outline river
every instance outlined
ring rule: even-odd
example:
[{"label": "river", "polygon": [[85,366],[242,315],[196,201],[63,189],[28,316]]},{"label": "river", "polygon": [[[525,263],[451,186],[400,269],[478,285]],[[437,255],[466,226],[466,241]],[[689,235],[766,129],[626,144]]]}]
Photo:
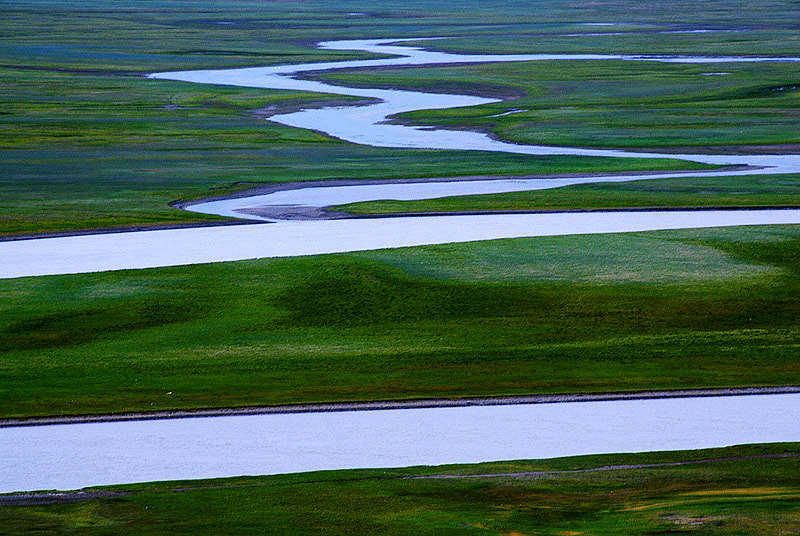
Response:
[{"label": "river", "polygon": [[800,436],[800,394],[784,394],[488,406],[217,417],[0,428],[0,492],[48,489],[75,489],[89,486],[149,481],[283,473],[333,469],[391,467],[541,458],[600,453],[692,449],[758,442],[797,441]]}]

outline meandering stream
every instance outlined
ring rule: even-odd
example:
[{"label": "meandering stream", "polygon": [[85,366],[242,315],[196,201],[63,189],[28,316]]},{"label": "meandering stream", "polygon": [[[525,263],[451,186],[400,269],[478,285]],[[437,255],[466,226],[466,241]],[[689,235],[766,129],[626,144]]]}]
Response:
[{"label": "meandering stream", "polygon": [[[303,208],[377,199],[415,199],[481,193],[493,193],[559,187],[571,184],[652,179],[673,177],[750,175],[800,172],[800,155],[732,155],[666,154],[562,147],[518,145],[497,140],[481,133],[435,129],[387,123],[387,118],[406,111],[478,105],[497,101],[481,97],[380,89],[350,88],[295,78],[298,74],[335,69],[409,65],[525,61],[644,61],[676,63],[799,62],[800,58],[738,57],[668,57],[664,56],[537,54],[515,55],[458,55],[390,44],[404,40],[331,41],[320,45],[325,49],[366,51],[394,56],[380,59],[235,69],[156,73],[151,78],[263,88],[297,90],[362,97],[379,101],[368,105],[314,109],[273,116],[269,120],[296,127],[314,129],[351,142],[380,146],[514,152],[533,155],[572,155],[649,158],[673,158],[718,165],[750,166],[736,171],[691,172],[675,174],[656,173],[642,176],[621,175],[542,180],[467,181],[296,189],[267,195],[195,204],[188,209],[252,220],[273,221],[274,208]],[[726,211],[607,213],[474,216],[468,221],[459,216],[373,219],[339,221],[281,222],[276,224],[121,233],[5,242],[0,243],[0,278],[48,275],[313,254],[553,234],[620,232],[736,225],[800,223],[799,210],[765,211],[730,210]]]},{"label": "meandering stream", "polygon": [[334,50],[354,50],[395,56],[383,59],[349,61],[234,69],[156,73],[151,78],[200,83],[271,89],[295,90],[378,99],[379,103],[360,106],[341,106],[306,110],[269,117],[271,121],[294,127],[316,130],[346,141],[374,146],[427,149],[494,151],[534,155],[569,155],[648,158],[673,158],[718,165],[744,165],[765,166],[773,172],[789,173],[800,169],[800,155],[755,155],[751,156],[686,154],[674,155],[616,150],[514,144],[494,139],[485,134],[461,130],[432,129],[428,127],[413,127],[387,122],[393,115],[418,110],[474,106],[501,101],[493,98],[399,90],[353,88],[300,79],[293,75],[337,69],[372,68],[391,66],[539,61],[634,61],[705,64],[748,62],[800,62],[800,57],[741,57],[568,54],[472,55],[431,51],[416,47],[392,45],[409,39],[337,41],[320,43],[320,48]]}]

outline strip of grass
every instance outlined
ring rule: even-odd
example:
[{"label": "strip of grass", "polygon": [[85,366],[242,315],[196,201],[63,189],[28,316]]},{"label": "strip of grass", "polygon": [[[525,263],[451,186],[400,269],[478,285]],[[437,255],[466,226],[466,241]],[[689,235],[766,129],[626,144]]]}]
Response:
[{"label": "strip of grass", "polygon": [[659,207],[760,207],[797,205],[800,195],[800,176],[794,175],[762,176],[666,179],[578,185],[546,190],[484,195],[460,196],[413,201],[383,200],[348,204],[330,208],[332,210],[362,215],[367,214],[469,212],[601,209]]},{"label": "strip of grass", "polygon": [[0,416],[13,417],[332,401],[504,395],[531,393],[800,384],[797,354],[800,337],[799,227],[789,226],[512,240],[292,259],[283,259],[0,281]]},{"label": "strip of grass", "polygon": [[[606,455],[472,465],[378,470],[353,470],[259,477],[131,485],[109,488],[127,495],[65,504],[0,507],[0,534],[198,534],[384,534],[388,535],[469,534],[639,535],[644,534],[787,534],[796,529],[800,513],[800,463],[796,457],[765,457],[800,454],[799,444],[791,443],[678,452]],[[446,479],[413,478],[441,474],[455,475],[572,470],[624,465],[669,463],[715,459],[706,463],[513,477]]]},{"label": "strip of grass", "polygon": [[[417,68],[404,68],[334,72],[324,77],[341,83],[367,86],[410,88],[421,90],[511,95],[517,98],[490,105],[442,110],[424,110],[399,115],[399,120],[416,125],[437,125],[490,132],[500,138],[523,144],[593,147],[653,148],[798,144],[800,135],[793,126],[800,111],[800,80],[795,63],[668,64],[648,62],[570,60]],[[641,49],[626,43],[625,52],[638,53]],[[712,55],[715,48],[710,47],[701,54]]]}]

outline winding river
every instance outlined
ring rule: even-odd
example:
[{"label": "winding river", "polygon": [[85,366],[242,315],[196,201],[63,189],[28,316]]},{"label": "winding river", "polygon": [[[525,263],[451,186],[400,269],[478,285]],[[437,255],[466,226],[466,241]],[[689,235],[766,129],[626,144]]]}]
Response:
[{"label": "winding river", "polygon": [[[152,78],[199,83],[261,88],[299,90],[369,98],[379,102],[360,106],[336,106],[271,116],[270,120],[284,125],[315,130],[349,142],[382,147],[506,152],[533,155],[572,155],[606,157],[671,158],[708,164],[748,166],[735,171],[668,173],[520,180],[493,180],[399,184],[359,185],[313,188],[301,188],[264,195],[194,204],[185,208],[194,211],[250,219],[273,220],[277,218],[260,215],[274,207],[320,207],[380,199],[413,200],[459,195],[487,194],[552,188],[585,183],[710,176],[735,176],[800,172],[800,155],[747,155],[669,154],[518,144],[508,143],[477,132],[416,127],[391,123],[392,116],[418,110],[476,106],[500,101],[492,98],[398,90],[351,88],[295,78],[299,74],[337,69],[443,64],[546,61],[635,61],[707,64],[746,62],[800,62],[800,58],[618,55],[578,54],[469,55],[439,52],[394,44],[408,40],[390,40],[352,40],[320,43],[320,48],[334,50],[355,50],[394,56],[386,59],[350,61],[240,69],[157,73]],[[662,221],[687,221],[685,213],[677,217],[661,214]],[[687,225],[697,227],[708,225],[699,219]],[[450,225],[442,220],[439,225]]]},{"label": "winding river", "polygon": [[[413,127],[387,122],[393,115],[414,110],[474,106],[498,101],[481,97],[380,89],[350,88],[295,78],[305,73],[335,69],[463,63],[538,61],[635,61],[722,64],[733,62],[800,62],[800,58],[537,54],[515,55],[466,55],[445,53],[394,44],[404,39],[326,42],[319,45],[324,49],[364,51],[393,56],[380,59],[234,69],[157,73],[150,78],[273,89],[296,90],[361,97],[377,101],[367,105],[313,109],[273,116],[269,120],[295,127],[313,129],[350,142],[385,147],[496,151],[536,155],[578,155],[627,158],[673,158],[709,164],[747,166],[733,171],[691,172],[673,174],[657,173],[640,176],[624,175],[528,180],[458,181],[447,182],[341,186],[322,188],[305,187],[262,195],[194,204],[187,209],[245,219],[275,222],[275,214],[356,201],[380,199],[411,199],[554,188],[572,184],[687,177],[800,173],[800,155],[733,155],[667,154],[514,144],[496,140],[482,133]],[[282,221],[270,224],[121,233],[0,242],[0,258],[11,260],[0,264],[0,278],[50,275],[228,261],[279,256],[291,256],[505,238],[565,234],[620,232],[740,225],[800,223],[799,210],[729,210],[717,211],[557,214],[471,216],[467,226],[463,216],[307,221]]]},{"label": "winding river", "polygon": [[[777,61],[798,62],[800,58],[678,57],[623,55],[458,55],[394,45],[400,39],[326,42],[319,46],[334,50],[358,50],[394,56],[383,59],[239,69],[160,73],[151,78],[275,89],[289,89],[363,97],[380,101],[369,105],[308,110],[274,116],[270,120],[300,128],[310,128],[350,142],[389,147],[498,151],[535,155],[575,155],[648,158],[676,158],[697,162],[748,167],[731,171],[585,177],[545,180],[509,180],[305,187],[254,196],[194,204],[189,209],[259,221],[255,224],[12,241],[0,243],[0,277],[7,278],[151,267],[515,237],[744,225],[800,223],[800,210],[749,210],[456,216],[293,221],[275,221],[274,212],[377,199],[412,199],[561,187],[570,184],[664,178],[800,173],[800,155],[681,155],[510,144],[479,133],[411,127],[386,122],[394,114],[415,110],[487,104],[495,99],[391,90],[346,88],[293,77],[311,71],[385,66],[517,61],[645,61],[679,63],[716,63]],[[72,489],[90,485],[363,467],[384,467],[615,452],[701,448],[741,443],[800,440],[800,394],[424,409],[220,417],[8,428],[0,430],[0,492],[51,488]]]},{"label": "winding river", "polygon": [[630,151],[513,144],[494,139],[482,133],[459,130],[432,129],[428,127],[413,127],[387,122],[391,116],[410,111],[474,106],[501,101],[493,98],[399,90],[350,88],[296,78],[292,75],[339,69],[418,65],[544,61],[634,61],[705,64],[748,62],[800,62],[800,58],[668,56],[577,54],[467,55],[431,51],[416,47],[391,45],[409,39],[389,40],[360,40],[325,42],[319,48],[334,50],[354,50],[395,56],[387,59],[363,60],[237,69],[157,73],[150,78],[200,83],[271,89],[297,90],[378,99],[378,103],[361,106],[342,106],[306,110],[269,117],[271,121],[294,127],[316,130],[346,141],[380,147],[456,150],[480,150],[535,155],[574,155],[608,157],[673,158],[718,165],[751,165],[768,167],[767,173],[786,173],[800,170],[800,155],[755,155],[747,156],[686,154],[674,155]]}]

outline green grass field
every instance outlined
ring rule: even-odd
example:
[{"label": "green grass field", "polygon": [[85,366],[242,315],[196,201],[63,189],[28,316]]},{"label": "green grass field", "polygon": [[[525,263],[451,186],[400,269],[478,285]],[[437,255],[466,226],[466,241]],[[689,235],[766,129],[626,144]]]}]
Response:
[{"label": "green grass field", "polygon": [[[116,497],[61,504],[0,507],[0,534],[275,534],[496,535],[542,534],[563,536],[584,534],[616,536],[650,534],[734,535],[745,534],[793,534],[800,518],[800,448],[794,443],[679,452],[593,456],[455,466],[327,472],[200,481],[145,484],[103,488],[123,493]],[[548,471],[575,471],[609,466],[690,462],[702,460],[706,462],[669,466],[479,478],[429,478],[435,475],[470,475]]]},{"label": "green grass field", "polygon": [[220,220],[170,207],[169,202],[219,194],[267,183],[333,179],[384,179],[466,175],[529,174],[695,168],[703,167],[672,160],[653,161],[564,157],[529,158],[518,155],[491,154],[478,159],[474,153],[458,152],[390,150],[349,145],[309,131],[290,128],[263,120],[254,112],[274,106],[291,106],[325,99],[321,95],[206,86],[144,79],[138,76],[114,76],[0,69],[0,81],[5,91],[0,100],[5,115],[0,116],[0,150],[4,162],[0,172],[0,194],[4,199],[0,212],[0,236],[144,225],[163,225]]},{"label": "green grass field", "polygon": [[[345,254],[0,281],[0,418],[337,401],[800,384],[800,225],[507,240]],[[800,6],[793,0],[672,2],[548,0],[307,1],[115,0],[6,0],[0,7],[0,237],[130,227],[208,223],[220,219],[173,209],[169,202],[219,195],[262,184],[313,180],[535,175],[703,168],[682,161],[552,157],[369,148],[264,121],[273,112],[348,100],[340,96],[209,86],[145,79],[150,72],[367,58],[369,54],[317,50],[317,41],[352,38],[445,36],[423,45],[454,52],[800,55]],[[793,534],[800,526],[798,457],[798,443],[686,452],[627,454],[458,466],[332,472],[118,486],[121,496],[62,504],[21,506],[0,504],[0,534],[490,534],[494,535]],[[399,122],[479,130],[518,143],[737,153],[798,153],[800,98],[797,64],[678,65],[616,62],[536,63],[337,72],[319,77],[349,84],[497,95],[507,101],[482,107],[406,113]],[[343,207],[351,212],[541,210],[642,207],[798,205],[798,176],[643,181],[412,203],[379,203]],[[712,458],[740,458],[695,464],[515,477],[444,479],[408,477],[588,469],[602,466],[680,462]]]},{"label": "green grass field", "polygon": [[508,394],[798,384],[800,227],[783,226],[509,240],[291,259],[281,259],[0,281],[0,416],[10,417],[332,401],[504,395]]},{"label": "green grass field", "polygon": [[[311,401],[797,383],[796,227],[538,239],[287,260],[276,260],[0,282],[1,415],[21,416]],[[257,184],[307,180],[541,174],[700,167],[672,160],[608,159],[393,150],[356,146],[262,120],[265,113],[343,97],[187,84],[145,79],[144,72],[343,59],[366,55],[313,49],[317,40],[382,36],[455,36],[433,43],[443,50],[503,52],[597,52],[800,55],[791,2],[768,2],[754,15],[743,4],[717,3],[700,12],[682,3],[669,13],[624,0],[597,9],[593,22],[627,21],[612,27],[590,25],[572,2],[453,5],[436,1],[422,9],[410,2],[378,7],[360,1],[299,3],[207,2],[83,2],[76,6],[23,0],[3,3],[0,20],[0,152],[0,235],[205,222],[216,219],[171,208],[168,202],[236,191]],[[728,76],[703,76],[711,67],[695,65],[572,62],[399,69],[324,75],[348,83],[500,94],[515,101],[475,108],[407,114],[402,120],[485,130],[515,141],[679,149],[711,144],[726,151],[793,150],[798,140],[793,120],[797,113],[796,71],[788,64],[721,64]],[[565,209],[651,206],[796,205],[797,177],[778,177],[662,180],[388,206],[347,207],[363,211]],[[671,34],[657,32],[692,30],[704,24],[720,32]],[[518,106],[525,112],[489,118]],[[584,35],[614,31],[634,32],[626,35]]]}]

